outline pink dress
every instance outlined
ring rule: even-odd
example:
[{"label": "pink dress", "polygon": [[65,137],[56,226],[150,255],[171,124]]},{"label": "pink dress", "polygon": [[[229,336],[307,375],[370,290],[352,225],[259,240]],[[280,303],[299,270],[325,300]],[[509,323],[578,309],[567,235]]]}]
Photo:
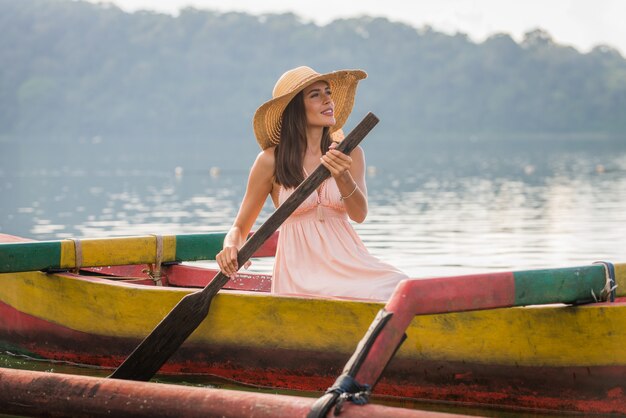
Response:
[{"label": "pink dress", "polygon": [[[408,278],[403,272],[371,255],[351,225],[335,181],[331,177],[323,182],[319,189],[308,197],[281,226],[278,242],[273,274],[272,292],[280,294],[299,294],[336,296],[382,300],[388,299],[399,281]],[[294,189],[280,188],[279,195],[280,205],[290,196]]]}]

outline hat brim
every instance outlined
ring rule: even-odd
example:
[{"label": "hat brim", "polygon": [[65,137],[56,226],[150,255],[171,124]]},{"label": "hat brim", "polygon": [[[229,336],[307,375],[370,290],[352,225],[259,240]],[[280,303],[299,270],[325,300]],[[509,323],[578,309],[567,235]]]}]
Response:
[{"label": "hat brim", "polygon": [[332,94],[332,98],[335,105],[335,116],[336,124],[330,128],[331,133],[342,128],[349,116],[352,110],[358,82],[368,76],[363,70],[341,70],[323,74],[305,80],[290,92],[270,100],[260,106],[255,113],[253,121],[254,133],[262,150],[279,144],[282,115],[289,102],[301,91],[315,82],[324,81],[329,84]]}]

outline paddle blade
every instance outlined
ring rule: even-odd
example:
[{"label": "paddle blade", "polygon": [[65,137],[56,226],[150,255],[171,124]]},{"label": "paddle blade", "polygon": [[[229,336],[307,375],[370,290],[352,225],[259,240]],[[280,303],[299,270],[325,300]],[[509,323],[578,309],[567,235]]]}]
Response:
[{"label": "paddle blade", "polygon": [[[118,368],[109,377],[119,379],[149,381],[192,333],[207,316],[212,299],[222,286],[216,286],[209,291],[208,285],[203,291],[196,292],[185,296],[179,302]],[[213,283],[221,276],[228,278],[219,272]]]}]

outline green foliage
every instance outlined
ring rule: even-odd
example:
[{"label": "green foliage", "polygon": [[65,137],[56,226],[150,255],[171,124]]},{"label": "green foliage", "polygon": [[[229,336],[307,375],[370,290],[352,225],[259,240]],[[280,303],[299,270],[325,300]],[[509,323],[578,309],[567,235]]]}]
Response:
[{"label": "green foliage", "polygon": [[626,133],[626,61],[616,50],[602,45],[585,54],[553,42],[549,34],[540,30],[530,31],[519,45],[507,34],[498,34],[477,45],[461,33],[451,37],[426,27],[418,29],[381,18],[365,17],[335,21],[321,28],[292,14],[257,16],[185,9],[177,17],[149,12],[126,13],[115,7],[65,0],[0,0],[0,63],[0,137],[72,141],[82,138],[173,138],[182,145],[217,142],[233,147],[252,138],[251,118],[257,106],[270,97],[274,82],[283,71],[298,65],[308,65],[323,72],[341,68],[364,68],[370,77],[361,84],[352,124],[369,110],[375,112],[383,122],[378,129],[386,136],[409,138],[421,133],[465,136],[515,134],[597,134],[618,135]]}]

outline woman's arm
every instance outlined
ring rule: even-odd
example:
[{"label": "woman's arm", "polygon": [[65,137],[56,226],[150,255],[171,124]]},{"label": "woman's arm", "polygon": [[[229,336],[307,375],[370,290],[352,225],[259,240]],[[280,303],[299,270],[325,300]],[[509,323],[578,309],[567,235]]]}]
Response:
[{"label": "woman's arm", "polygon": [[321,162],[328,168],[336,182],[349,217],[354,221],[360,223],[364,221],[368,212],[367,192],[365,178],[365,159],[363,150],[360,146],[356,147],[349,156],[344,154],[335,149],[336,145],[333,144],[328,152],[321,158]]},{"label": "woman's arm", "polygon": [[258,155],[251,169],[244,197],[235,220],[225,238],[222,251],[216,255],[216,260],[222,272],[230,277],[234,276],[239,268],[237,261],[237,256],[239,248],[244,244],[249,233],[265,203],[267,196],[272,192],[274,173],[274,156],[273,147],[263,151]]}]

